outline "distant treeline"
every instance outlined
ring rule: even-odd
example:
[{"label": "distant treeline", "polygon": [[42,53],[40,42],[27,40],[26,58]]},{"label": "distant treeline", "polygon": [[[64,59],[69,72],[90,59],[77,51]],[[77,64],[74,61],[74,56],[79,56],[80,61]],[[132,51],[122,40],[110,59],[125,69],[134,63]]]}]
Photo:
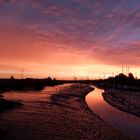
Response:
[{"label": "distant treeline", "polygon": [[45,86],[53,86],[58,84],[62,84],[63,83],[59,81],[54,78],[53,80],[51,77],[50,77],[43,79],[35,79],[31,78],[21,79],[16,79],[13,77],[9,78],[11,79],[0,79],[0,92],[8,91],[13,90],[19,90],[17,91],[24,90],[40,90],[44,89]]},{"label": "distant treeline", "polygon": [[101,87],[108,88],[124,89],[127,90],[140,90],[140,79],[134,78],[133,74],[131,73],[127,74],[129,75],[127,76],[122,73],[119,73],[121,74],[114,76],[116,77],[110,77],[106,79],[95,80],[94,83],[99,86]]},{"label": "distant treeline", "polygon": [[140,92],[140,79],[134,78],[133,74],[131,73],[127,76],[122,73],[120,73],[114,77],[110,77],[106,79],[92,80],[56,80],[55,78],[53,79],[50,77],[42,79],[35,79],[31,78],[21,79],[16,79],[13,77],[12,77],[9,79],[0,79],[0,92],[8,91],[12,90],[16,90],[20,91],[25,90],[40,90],[44,89],[45,86],[52,86],[65,83],[76,83],[93,84],[103,88],[114,88],[118,89],[133,90],[139,90]]}]

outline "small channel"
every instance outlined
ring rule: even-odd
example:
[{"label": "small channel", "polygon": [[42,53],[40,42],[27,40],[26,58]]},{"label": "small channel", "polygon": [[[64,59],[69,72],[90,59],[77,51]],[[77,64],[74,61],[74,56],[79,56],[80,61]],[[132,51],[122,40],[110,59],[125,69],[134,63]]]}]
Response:
[{"label": "small channel", "polygon": [[103,98],[102,93],[105,91],[96,87],[94,87],[95,89],[86,96],[86,101],[90,109],[96,113],[99,117],[114,127],[118,128],[119,129],[123,132],[124,132],[129,135],[132,135],[134,138],[139,139],[140,137],[140,118],[133,115],[119,110],[108,104]]}]

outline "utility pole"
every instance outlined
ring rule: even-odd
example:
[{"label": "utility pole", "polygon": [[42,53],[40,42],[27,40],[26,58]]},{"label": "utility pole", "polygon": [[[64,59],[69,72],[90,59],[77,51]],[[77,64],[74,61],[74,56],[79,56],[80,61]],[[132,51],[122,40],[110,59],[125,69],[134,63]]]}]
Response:
[{"label": "utility pole", "polygon": [[129,65],[128,67],[128,75],[129,73]]},{"label": "utility pole", "polygon": [[106,73],[104,71],[103,75],[103,79],[106,79]]},{"label": "utility pole", "polygon": [[23,75],[24,69],[22,67],[21,74],[21,79],[23,79]]},{"label": "utility pole", "polygon": [[124,73],[123,66],[122,64],[122,75]]},{"label": "utility pole", "polygon": [[135,76],[137,80],[137,72],[135,72]]},{"label": "utility pole", "polygon": [[112,72],[112,76],[114,77],[114,72]]}]

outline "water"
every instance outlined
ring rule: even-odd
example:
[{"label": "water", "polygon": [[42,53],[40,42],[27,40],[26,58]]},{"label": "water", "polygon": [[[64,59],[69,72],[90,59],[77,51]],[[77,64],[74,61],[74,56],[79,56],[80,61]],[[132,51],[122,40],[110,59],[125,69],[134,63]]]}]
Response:
[{"label": "water", "polygon": [[[50,106],[46,103],[50,101],[49,97],[53,94],[57,92],[60,88],[65,88],[66,84],[65,85],[61,85],[53,87],[46,87],[46,89],[42,91],[38,92],[14,92],[16,91],[4,93],[4,98],[8,100],[18,101],[24,104],[22,107],[7,111],[0,114],[0,128],[6,130],[7,134],[8,132],[9,139],[25,140],[30,139],[38,140],[42,140],[47,137],[52,134],[52,137],[54,136],[53,132],[49,132],[48,128],[52,126],[53,124],[53,120],[47,120],[51,118],[52,117],[48,117],[47,119],[47,115],[51,115],[51,112],[53,115],[53,111],[55,111],[51,105]],[[50,109],[51,107],[51,111],[49,113],[48,109]],[[50,122],[52,123],[47,123]]]},{"label": "water", "polygon": [[105,91],[103,90],[95,87],[94,86],[95,90],[89,93],[86,97],[86,101],[90,109],[94,111],[98,116],[108,123],[117,128],[118,128],[124,132],[130,135],[131,135],[137,139],[140,138],[140,118],[125,112],[119,110],[113,107],[106,102],[103,98],[102,93]]},{"label": "water", "polygon": [[[61,85],[53,87],[48,87],[44,90],[40,92],[10,92],[4,93],[4,98],[9,100],[18,101],[24,104],[22,107],[11,110],[8,111],[1,114],[0,115],[0,129],[4,129],[8,132],[9,136],[15,140],[14,138],[22,140],[32,139],[37,140],[41,140],[51,134],[54,135],[53,132],[48,131],[48,128],[54,126],[54,130],[58,128],[53,124],[53,120],[47,120],[47,115],[52,115],[48,113],[48,109],[51,108],[52,114],[53,115],[54,115],[53,111],[55,111],[55,108],[51,106],[49,107],[47,103],[45,103],[50,101],[49,97],[53,94],[57,92],[60,88],[65,88],[66,84],[63,85]],[[86,96],[86,100],[89,107],[104,120],[113,126],[118,128],[125,132],[134,136],[138,138],[140,137],[140,118],[136,117],[135,116],[121,111],[113,107],[104,101],[104,100],[101,94],[104,91],[95,87],[95,90],[91,92]],[[48,117],[48,119],[50,118],[52,117]],[[50,122],[52,123],[47,123]]]}]

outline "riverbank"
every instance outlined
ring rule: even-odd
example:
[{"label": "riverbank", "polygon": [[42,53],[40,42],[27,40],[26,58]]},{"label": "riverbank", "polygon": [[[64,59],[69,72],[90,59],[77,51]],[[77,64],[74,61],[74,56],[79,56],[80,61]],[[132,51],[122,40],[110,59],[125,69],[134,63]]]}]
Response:
[{"label": "riverbank", "polygon": [[7,138],[7,134],[5,130],[1,129],[0,130],[0,139],[2,140],[6,140]]},{"label": "riverbank", "polygon": [[[85,101],[85,97],[89,92],[93,90],[93,88],[87,85],[81,84],[70,84],[66,85],[61,87],[63,88],[57,88],[57,86],[54,88],[56,88],[56,92],[52,94],[51,95],[48,100],[44,101],[40,101],[33,104],[29,103],[33,109],[33,105],[35,105],[37,110],[36,114],[34,109],[34,114],[30,113],[33,112],[29,110],[29,113],[25,114],[25,112],[22,116],[22,122],[21,119],[21,115],[22,111],[18,111],[20,112],[19,116],[17,112],[16,118],[12,119],[12,124],[0,122],[0,128],[4,130],[4,127],[8,128],[8,135],[7,139],[11,139],[18,140],[16,139],[25,140],[32,139],[37,140],[41,140],[43,139],[48,140],[52,139],[53,140],[93,140],[91,139],[98,140],[102,140],[106,139],[107,140],[122,140],[126,139],[128,140],[132,138],[130,138],[118,130],[119,129],[114,128],[102,120],[93,112],[89,109]],[[28,112],[27,111],[25,106],[24,111]],[[13,117],[15,114],[14,112]]]},{"label": "riverbank", "polygon": [[132,91],[117,90],[115,89],[106,89],[104,93],[103,94],[104,99],[110,104],[115,107],[121,110],[135,115],[140,117],[140,92]]},{"label": "riverbank", "polygon": [[9,78],[11,79],[0,79],[0,94],[1,92],[14,91],[39,91],[43,90],[45,86],[53,86],[57,85],[62,84],[62,81],[59,81],[54,78],[53,79],[50,77],[42,79],[35,79],[31,78],[21,79],[16,79],[13,77]]},{"label": "riverbank", "polygon": [[[0,96],[0,114],[3,112],[16,108],[22,106],[22,104],[18,102],[13,101],[9,101],[2,98],[4,97],[1,95]],[[7,132],[5,130],[1,129],[0,130],[0,139],[5,140],[7,137]]]},{"label": "riverbank", "polygon": [[18,107],[22,105],[21,103],[15,101],[11,101],[3,99],[3,95],[0,95],[0,113],[2,113],[4,111],[12,109]]}]

